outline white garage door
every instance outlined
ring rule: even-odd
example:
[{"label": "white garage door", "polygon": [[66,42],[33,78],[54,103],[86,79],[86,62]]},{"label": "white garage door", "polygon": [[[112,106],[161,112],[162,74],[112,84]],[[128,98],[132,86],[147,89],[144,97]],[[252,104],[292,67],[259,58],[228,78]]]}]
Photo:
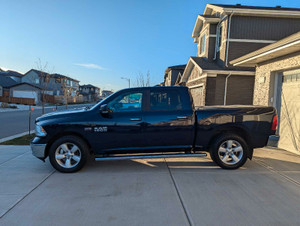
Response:
[{"label": "white garage door", "polygon": [[25,91],[13,90],[13,97],[28,98],[34,98],[36,103],[38,102],[37,92],[33,91]]},{"label": "white garage door", "polygon": [[288,73],[284,73],[282,87],[281,99],[280,122],[279,132],[280,138],[278,145],[278,147],[295,152],[300,152],[300,73],[290,73],[286,72]]}]

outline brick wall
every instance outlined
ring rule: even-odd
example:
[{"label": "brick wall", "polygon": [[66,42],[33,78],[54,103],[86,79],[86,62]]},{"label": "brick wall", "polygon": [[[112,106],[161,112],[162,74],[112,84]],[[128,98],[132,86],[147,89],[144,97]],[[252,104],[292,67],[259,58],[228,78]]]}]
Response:
[{"label": "brick wall", "polygon": [[265,63],[260,65],[256,68],[256,72],[254,90],[253,104],[256,105],[265,105],[265,106],[269,105],[270,93],[270,78],[273,73],[274,75],[274,72],[279,71],[291,69],[295,68],[300,67],[300,52],[293,54],[282,57]]}]

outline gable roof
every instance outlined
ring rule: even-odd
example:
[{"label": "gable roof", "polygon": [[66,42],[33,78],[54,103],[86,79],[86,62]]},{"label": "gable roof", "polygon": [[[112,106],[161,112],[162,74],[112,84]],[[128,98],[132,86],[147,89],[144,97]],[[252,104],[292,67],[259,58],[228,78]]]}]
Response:
[{"label": "gable roof", "polygon": [[191,57],[192,60],[203,70],[211,70],[228,71],[255,71],[255,69],[253,67],[249,68],[242,67],[226,68],[219,66],[216,62],[210,61],[205,58],[201,57]]},{"label": "gable roof", "polygon": [[73,81],[78,82],[79,82],[79,81],[70,77],[56,73],[50,74],[46,72],[41,71],[36,69],[32,69],[30,70],[24,74],[24,76],[32,71],[38,74],[39,77],[49,76],[53,78],[66,78]]},{"label": "gable roof", "polygon": [[78,87],[89,88],[95,88],[99,89],[99,87],[94,86],[90,84],[86,84],[88,85],[81,85]]},{"label": "gable roof", "polygon": [[180,83],[186,83],[194,67],[197,67],[200,71],[202,73],[204,72],[212,74],[231,74],[244,76],[245,75],[249,76],[254,76],[255,74],[255,68],[253,67],[249,68],[241,67],[228,68],[219,66],[216,62],[210,61],[205,58],[201,57],[190,57],[190,58],[186,67],[181,77],[181,79]]},{"label": "gable roof", "polygon": [[211,15],[212,11],[215,11],[220,13],[221,14],[230,14],[234,13],[236,15],[252,15],[259,16],[278,17],[300,17],[300,8],[294,8],[277,6],[273,7],[255,6],[250,6],[238,4],[234,5],[224,4],[207,4],[204,13],[204,15]]},{"label": "gable roof", "polygon": [[66,78],[73,81],[78,82],[79,82],[79,81],[70,77],[56,73],[52,74],[49,76],[56,78]]},{"label": "gable roof", "polygon": [[9,70],[5,71],[4,70],[0,70],[0,75],[8,76],[12,76],[21,78],[23,75],[23,74],[16,71]]},{"label": "gable roof", "polygon": [[186,64],[182,65],[176,65],[167,67],[167,70],[166,68],[165,73],[167,73],[172,70],[184,70],[186,66]]},{"label": "gable roof", "polygon": [[38,89],[46,90],[50,90],[51,89],[46,89],[39,85],[25,82],[21,82],[23,83],[18,83],[10,86],[7,88],[10,88],[22,85],[28,85],[34,87]]},{"label": "gable roof", "polygon": [[234,65],[235,66],[253,66],[253,68],[256,64],[264,62],[276,58],[296,52],[300,52],[300,32],[298,32],[278,41],[269,45],[238,58],[231,61],[230,64]]},{"label": "gable roof", "polygon": [[0,85],[5,88],[8,87],[12,86],[13,85],[17,84],[17,82],[11,78],[6,76],[0,75]]}]

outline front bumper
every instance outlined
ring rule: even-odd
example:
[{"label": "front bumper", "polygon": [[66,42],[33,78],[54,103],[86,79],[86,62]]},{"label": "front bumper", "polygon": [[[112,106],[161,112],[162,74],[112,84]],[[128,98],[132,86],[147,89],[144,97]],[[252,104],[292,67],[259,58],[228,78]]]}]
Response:
[{"label": "front bumper", "polygon": [[46,144],[37,144],[31,143],[32,154],[36,157],[40,159],[45,159],[46,157]]}]

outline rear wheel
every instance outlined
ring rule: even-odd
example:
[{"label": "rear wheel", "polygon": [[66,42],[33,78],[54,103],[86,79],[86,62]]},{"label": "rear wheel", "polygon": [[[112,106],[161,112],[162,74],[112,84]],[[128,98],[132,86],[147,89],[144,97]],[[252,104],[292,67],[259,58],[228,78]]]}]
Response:
[{"label": "rear wheel", "polygon": [[49,158],[50,162],[55,169],[61,172],[66,173],[72,173],[80,170],[85,164],[87,160],[88,154],[88,147],[84,141],[80,138],[75,136],[66,136],[59,139],[52,144],[49,151]]},{"label": "rear wheel", "polygon": [[233,134],[224,134],[219,136],[214,140],[214,141],[210,148],[210,154],[212,159],[216,164],[225,169],[236,169],[244,165],[247,160],[247,154],[249,149],[247,144],[244,139],[237,135]]}]

